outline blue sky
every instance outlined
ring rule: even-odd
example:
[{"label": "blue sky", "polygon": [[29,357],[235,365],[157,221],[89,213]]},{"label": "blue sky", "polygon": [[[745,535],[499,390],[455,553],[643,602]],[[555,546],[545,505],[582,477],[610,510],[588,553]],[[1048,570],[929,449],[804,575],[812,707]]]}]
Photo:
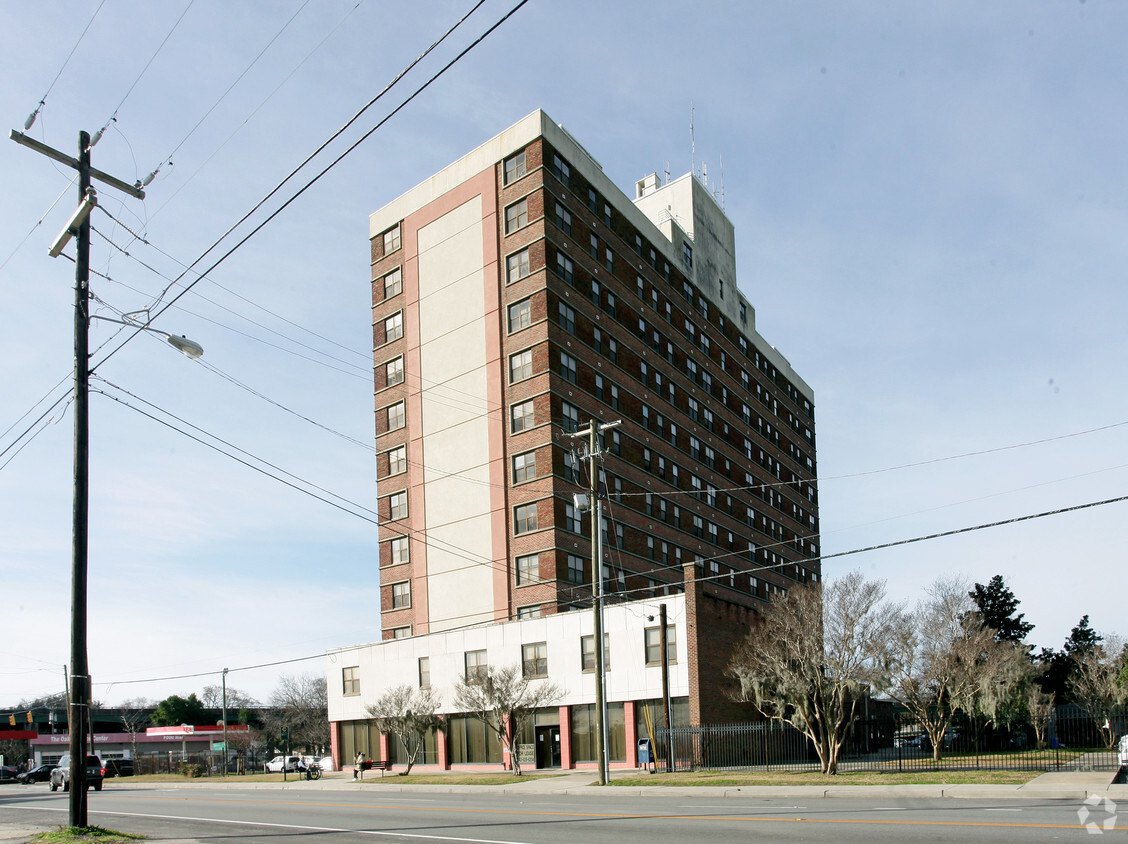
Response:
[{"label": "blue sky", "polygon": [[[1126,493],[1125,305],[1125,52],[1128,7],[1110,2],[886,3],[550,3],[533,0],[220,266],[156,324],[201,342],[209,370],[149,337],[138,337],[97,370],[109,382],[160,408],[331,492],[374,510],[367,225],[368,214],[539,106],[567,127],[625,190],[647,173],[691,169],[690,108],[694,109],[695,161],[719,187],[736,229],[740,286],[756,307],[758,329],[815,389],[824,553],[837,552],[1116,497]],[[471,6],[472,2],[210,2],[155,4],[107,0],[63,67],[99,2],[64,2],[50,15],[10,0],[0,0],[0,111],[17,130],[50,87],[31,135],[73,155],[78,133],[114,121],[93,153],[94,166],[132,182],[165,162],[142,204],[103,188],[94,225],[127,253],[93,237],[94,293],[119,312],[146,307],[174,277]],[[91,399],[90,660],[97,696],[108,702],[197,691],[217,677],[129,683],[290,660],[378,637],[376,527],[253,472],[97,393]],[[827,577],[858,567],[910,601],[940,574],[1006,578],[1035,627],[1030,642],[1056,648],[1084,613],[1097,630],[1122,632],[1123,503],[825,562]],[[7,644],[0,655],[0,707],[59,689],[68,655],[72,426],[69,410],[0,469],[0,558]],[[73,264],[45,253],[77,201],[64,168],[7,140],[0,148],[0,292],[4,297],[2,449],[43,410],[17,421],[70,372]],[[511,7],[491,0],[336,145],[354,140]],[[321,672],[318,659],[228,675],[230,684],[265,699],[281,673]],[[114,336],[104,322],[92,330],[92,348]]]}]

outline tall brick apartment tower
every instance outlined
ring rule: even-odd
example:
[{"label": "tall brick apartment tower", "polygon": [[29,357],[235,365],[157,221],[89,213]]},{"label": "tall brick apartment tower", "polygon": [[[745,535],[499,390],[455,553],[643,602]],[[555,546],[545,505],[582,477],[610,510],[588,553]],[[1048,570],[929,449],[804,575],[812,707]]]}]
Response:
[{"label": "tall brick apartment tower", "polygon": [[692,174],[664,184],[654,175],[637,182],[633,201],[613,185],[590,153],[538,110],[370,216],[383,639],[402,639],[488,623],[550,616],[591,605],[590,516],[575,509],[573,493],[586,491],[588,463],[572,433],[592,419],[623,424],[606,435],[599,470],[604,499],[604,578],[611,602],[685,593],[691,713],[695,720],[723,717],[726,704],[695,688],[719,676],[732,645],[775,593],[820,579],[813,391],[756,331],[754,310],[737,286],[734,229],[709,191]]}]

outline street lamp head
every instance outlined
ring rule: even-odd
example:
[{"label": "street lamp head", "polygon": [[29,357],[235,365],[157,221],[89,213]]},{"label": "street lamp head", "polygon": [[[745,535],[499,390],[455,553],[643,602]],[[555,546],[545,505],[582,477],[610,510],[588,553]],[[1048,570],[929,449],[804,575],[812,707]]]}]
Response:
[{"label": "street lamp head", "polygon": [[203,349],[201,345],[181,335],[169,334],[166,336],[167,342],[194,361],[203,355]]}]

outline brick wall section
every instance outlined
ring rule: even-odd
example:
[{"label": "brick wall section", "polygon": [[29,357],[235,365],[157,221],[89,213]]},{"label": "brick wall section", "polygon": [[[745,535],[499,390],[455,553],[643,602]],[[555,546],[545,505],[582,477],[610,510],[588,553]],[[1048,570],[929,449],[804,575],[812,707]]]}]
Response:
[{"label": "brick wall section", "polygon": [[719,594],[722,590],[713,588],[701,580],[705,572],[691,563],[684,567],[686,603],[686,646],[690,669],[689,684],[690,723],[694,725],[714,723],[733,723],[758,721],[763,719],[750,704],[733,701],[728,694],[736,690],[736,682],[725,676],[725,669],[734,652],[745,639],[755,623],[756,615],[754,610],[726,599]]}]

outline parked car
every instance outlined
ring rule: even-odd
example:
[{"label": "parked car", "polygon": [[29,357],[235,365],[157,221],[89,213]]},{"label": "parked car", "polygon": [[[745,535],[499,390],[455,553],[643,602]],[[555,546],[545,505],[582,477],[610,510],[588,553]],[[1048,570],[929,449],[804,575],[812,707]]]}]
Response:
[{"label": "parked car", "polygon": [[298,764],[301,757],[297,756],[277,756],[266,763],[266,770],[269,772],[283,772],[283,770],[290,772],[296,772],[298,769]]},{"label": "parked car", "polygon": [[0,766],[0,782],[10,782],[14,783],[18,781],[19,772],[17,768],[10,766]]},{"label": "parked car", "polygon": [[1119,741],[1118,752],[1119,764],[1123,766],[1128,765],[1128,734],[1124,734]]},{"label": "parked car", "polygon": [[107,778],[114,777],[134,776],[134,764],[132,759],[109,759],[104,762],[103,776]]},{"label": "parked car", "polygon": [[17,780],[23,784],[28,784],[36,782],[45,782],[50,780],[50,773],[56,766],[53,764],[42,764],[28,771],[21,773],[17,776]]},{"label": "parked car", "polygon": [[335,770],[332,756],[327,756],[317,760],[318,764],[324,772],[330,772]]},{"label": "parked car", "polygon": [[[60,787],[65,791],[69,791],[70,787],[71,759],[69,753],[63,755],[58,766],[50,773],[50,791],[57,791]],[[103,766],[101,760],[95,755],[87,755],[85,759],[86,767],[86,782],[87,788],[93,787],[97,791],[101,791],[103,786]]]}]

